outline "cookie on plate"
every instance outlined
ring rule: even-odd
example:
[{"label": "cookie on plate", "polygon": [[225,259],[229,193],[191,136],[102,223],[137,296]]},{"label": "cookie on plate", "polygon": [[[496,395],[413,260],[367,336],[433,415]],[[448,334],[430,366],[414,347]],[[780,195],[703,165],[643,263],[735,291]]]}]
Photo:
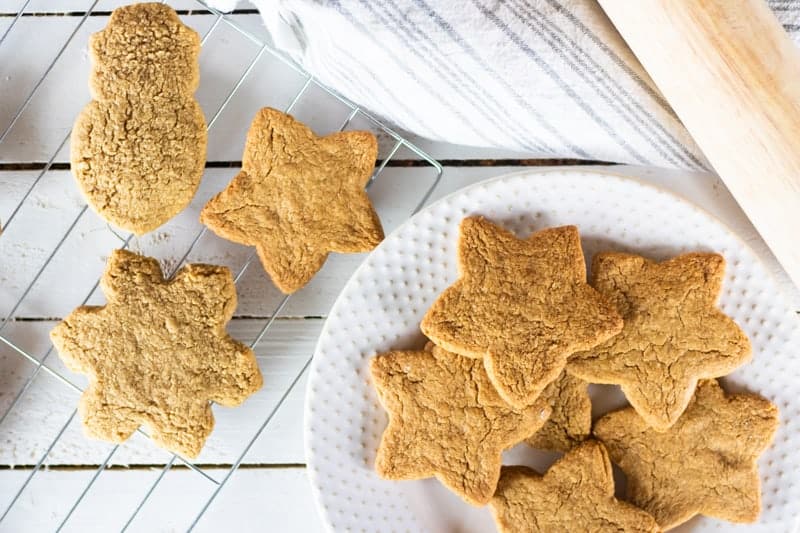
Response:
[{"label": "cookie on plate", "polygon": [[363,131],[349,131],[318,137],[307,127],[289,115],[270,108],[263,108],[256,114],[247,136],[242,168],[225,189],[209,201],[201,212],[201,222],[221,237],[242,244],[255,246],[263,266],[277,287],[285,293],[291,293],[303,287],[323,265],[329,252],[354,253],[370,251],[383,240],[383,232],[380,221],[364,189],[372,174],[377,154],[377,140],[371,133]]},{"label": "cookie on plate", "polygon": [[552,466],[543,476],[528,468],[520,466],[503,467],[497,490],[490,503],[490,507],[500,533],[571,533],[581,531],[616,531],[650,533],[658,532],[659,528],[652,516],[639,508],[614,498],[614,482],[609,457],[603,445],[595,441],[587,441],[567,453]]},{"label": "cookie on plate", "polygon": [[588,391],[589,384],[563,371],[561,375],[545,389],[542,395],[549,399],[552,410],[551,414],[546,423],[531,437],[526,439],[526,443],[535,448],[539,449],[566,452],[587,439],[591,432],[592,418],[592,406]]},{"label": "cookie on plate", "polygon": [[236,291],[230,271],[224,267],[198,264],[186,265],[171,281],[165,281],[157,260],[117,249],[109,259],[100,285],[109,303],[102,307],[84,306],[77,308],[51,331],[50,337],[61,358],[70,370],[88,375],[89,385],[80,398],[79,409],[86,432],[93,437],[117,443],[125,441],[140,425],[148,426],[152,438],[159,446],[193,459],[198,455],[214,424],[210,400],[225,406],[236,406],[262,387],[262,377],[252,350],[231,338],[224,330],[236,307]]},{"label": "cookie on plate", "polygon": [[778,409],[766,399],[750,394],[726,395],[715,380],[702,380],[698,385],[694,396],[683,414],[667,432],[656,432],[632,407],[608,414],[596,422],[593,434],[605,444],[612,459],[627,475],[629,500],[652,514],[663,529],[670,529],[700,514],[734,522],[754,522],[760,513],[760,482],[756,461],[759,455],[770,445],[778,426]]},{"label": "cookie on plate", "polygon": [[421,327],[424,334],[439,346],[464,356],[483,359],[489,378],[504,399],[518,409],[535,401],[545,387],[560,375],[570,354],[591,348],[622,330],[622,320],[613,305],[587,284],[584,258],[577,228],[570,226],[546,229],[535,233],[526,239],[519,239],[510,232],[481,217],[468,217],[461,222],[458,248],[459,279],[439,296],[422,320]]},{"label": "cookie on plate", "polygon": [[185,208],[193,198],[204,171],[207,139],[206,123],[201,108],[193,96],[199,81],[198,59],[200,40],[196,32],[182,24],[174,10],[162,3],[144,3],[114,9],[106,28],[91,37],[89,46],[92,63],[90,86],[93,99],[80,113],[72,130],[70,150],[71,170],[89,205],[106,221],[131,232],[142,234],[157,228]]},{"label": "cookie on plate", "polygon": [[725,263],[722,255],[706,253],[688,253],[657,264],[640,256],[618,253],[602,253],[595,256],[592,268],[592,285],[614,303],[624,319],[624,327],[620,334],[583,353],[573,355],[568,366],[569,372],[589,382],[620,385],[627,399],[648,424],[658,430],[666,430],[679,418],[689,402],[699,379],[724,376],[749,360],[752,351],[748,338],[732,319],[721,312],[716,305],[724,274]]},{"label": "cookie on plate", "polygon": [[377,356],[370,363],[371,375],[381,403],[389,413],[389,423],[383,434],[375,463],[376,470],[382,478],[398,480],[422,479],[434,476],[470,504],[485,505],[494,493],[500,472],[502,452],[526,438],[540,428],[552,410],[544,399],[522,409],[513,408],[500,398],[488,379],[481,361],[460,356],[435,347],[430,351],[395,351]]}]

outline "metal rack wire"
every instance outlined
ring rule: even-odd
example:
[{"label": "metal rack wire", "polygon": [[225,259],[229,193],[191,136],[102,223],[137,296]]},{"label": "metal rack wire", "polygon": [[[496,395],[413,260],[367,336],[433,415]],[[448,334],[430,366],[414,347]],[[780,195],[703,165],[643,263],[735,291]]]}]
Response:
[{"label": "metal rack wire", "polygon": [[[339,131],[346,129],[356,117],[362,117],[393,140],[394,144],[372,175],[368,187],[381,175],[389,162],[402,147],[409,150],[432,167],[431,185],[421,196],[413,214],[423,206],[441,178],[442,168],[436,161],[364,110],[335,91],[320,83],[295,63],[276,50],[267,42],[244,29],[229,16],[210,7],[201,0],[197,0],[201,10],[207,11],[216,18],[201,40],[203,46],[222,23],[227,25],[260,48],[244,70],[208,123],[208,129],[212,128],[264,54],[270,54],[295,71],[305,81],[286,108],[289,113],[311,87],[317,87],[351,110]],[[0,341],[32,365],[33,370],[6,409],[0,415],[0,425],[19,404],[38,375],[45,373],[55,378],[64,385],[78,392],[83,389],[47,363],[53,351],[52,344],[41,357],[37,357],[9,338],[4,332],[55,256],[89,208],[84,204],[11,309],[0,321]],[[251,448],[283,404],[311,363],[310,355],[221,479],[217,479],[201,467],[175,454],[168,460],[130,514],[121,531],[127,530],[135,521],[143,507],[175,463],[181,463],[200,475],[203,480],[213,485],[213,491],[187,528],[191,530],[195,528],[217,496],[243,461]],[[100,0],[94,0],[6,127],[0,134],[0,144],[6,139],[70,44]],[[77,415],[74,409],[43,454],[38,459],[22,485],[5,508],[0,508],[0,526]],[[69,132],[27,189],[6,220],[4,230],[10,227],[21,209],[49,171],[69,139]],[[109,463],[121,445],[116,445],[108,453],[72,504],[56,530],[63,529]],[[274,308],[251,344],[254,349],[264,338],[288,302],[291,296],[284,296]],[[196,234],[180,259],[168,273],[171,278],[201,242],[207,231],[204,227]],[[233,280],[238,283],[257,255],[252,251],[237,272]],[[30,0],[20,6],[20,11],[0,38],[0,46],[17,23]],[[134,235],[122,237],[109,227],[109,231],[119,240],[121,248],[128,248]],[[76,305],[83,305],[91,299],[99,287],[99,278],[83,300]]]}]

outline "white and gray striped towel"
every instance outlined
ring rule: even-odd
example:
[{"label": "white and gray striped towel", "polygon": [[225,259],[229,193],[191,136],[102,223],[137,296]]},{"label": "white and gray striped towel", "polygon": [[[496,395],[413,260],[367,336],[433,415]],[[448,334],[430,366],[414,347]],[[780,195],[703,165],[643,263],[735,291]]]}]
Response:
[{"label": "white and gray striped towel", "polygon": [[[567,157],[672,167],[695,168],[707,166],[702,154],[594,0],[255,0],[276,44],[326,84],[403,129],[433,139],[475,146],[503,147],[542,157]],[[800,0],[769,0],[770,6],[793,37],[800,41]],[[217,7],[231,9],[236,0],[216,0]]]}]

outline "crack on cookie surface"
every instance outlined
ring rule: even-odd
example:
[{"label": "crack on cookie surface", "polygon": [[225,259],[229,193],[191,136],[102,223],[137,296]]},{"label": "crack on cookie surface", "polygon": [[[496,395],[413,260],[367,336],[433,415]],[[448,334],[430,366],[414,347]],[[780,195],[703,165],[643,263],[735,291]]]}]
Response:
[{"label": "crack on cookie surface", "polygon": [[676,421],[688,404],[698,379],[718,377],[729,373],[749,360],[751,353],[749,339],[735,323],[715,307],[724,274],[724,259],[716,254],[689,253],[658,264],[633,254],[603,253],[595,256],[592,269],[592,285],[616,305],[624,320],[624,327],[619,334],[588,351],[572,355],[567,369],[575,375],[591,382],[621,385],[629,401],[654,428],[667,429]]},{"label": "crack on cookie surface", "polygon": [[550,413],[550,407],[542,400],[525,409],[513,409],[498,396],[487,377],[481,361],[462,357],[436,347],[429,351],[390,352],[373,358],[370,366],[372,377],[382,403],[389,413],[389,424],[384,432],[376,460],[376,471],[383,477],[390,479],[417,479],[434,476],[468,502],[477,505],[484,505],[493,494],[500,472],[502,451],[523,440],[539,428]]},{"label": "crack on cookie surface", "polygon": [[612,305],[586,283],[584,259],[577,229],[573,226],[545,229],[524,240],[481,217],[467,217],[461,223],[458,250],[460,278],[442,293],[422,320],[421,329],[436,344],[467,357],[483,358],[488,375],[503,399],[515,406],[521,407],[535,400],[548,384],[559,376],[570,354],[593,347],[622,329],[622,320]]},{"label": "crack on cookie surface", "polygon": [[209,402],[213,401],[225,406],[236,406],[262,386],[262,377],[252,350],[231,338],[224,329],[236,307],[236,293],[230,271],[224,267],[194,264],[182,268],[171,281],[164,281],[157,260],[118,249],[110,257],[100,285],[109,302],[104,307],[84,306],[76,309],[52,330],[50,336],[62,360],[71,370],[89,375],[89,386],[80,398],[79,409],[86,431],[94,437],[113,442],[124,442],[141,424],[151,428],[153,440],[162,447],[191,458],[198,455],[214,424]]},{"label": "crack on cookie surface", "polygon": [[727,396],[715,380],[702,380],[684,413],[672,427],[664,432],[655,431],[630,407],[607,415],[595,423],[594,435],[606,445],[612,460],[620,466],[628,478],[629,495],[633,502],[652,513],[664,529],[672,528],[699,513],[736,522],[751,522],[757,518],[760,508],[760,483],[756,463],[757,457],[771,442],[778,425],[777,408],[763,397],[745,394]]}]

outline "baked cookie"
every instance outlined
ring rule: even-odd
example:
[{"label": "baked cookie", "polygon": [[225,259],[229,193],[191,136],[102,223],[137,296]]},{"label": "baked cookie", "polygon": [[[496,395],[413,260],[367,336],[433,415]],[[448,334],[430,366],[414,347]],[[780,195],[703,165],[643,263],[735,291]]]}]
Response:
[{"label": "baked cookie", "polygon": [[112,104],[96,101],[90,102],[79,115],[73,128],[71,148],[71,169],[81,191],[91,206],[108,222],[137,234],[145,233],[158,227],[185,208],[196,193],[205,164],[206,127],[202,111],[194,98],[168,105],[162,105],[156,101],[146,100],[130,103],[123,101]]},{"label": "baked cookie", "polygon": [[664,530],[677,526],[698,513],[734,522],[754,522],[760,513],[760,482],[756,463],[757,457],[770,445],[778,425],[778,409],[764,398],[748,394],[726,395],[715,380],[704,380],[699,382],[694,396],[684,413],[667,432],[657,432],[631,407],[607,415],[595,423],[594,435],[605,444],[613,461],[619,465],[627,476],[629,499],[652,514]]},{"label": "baked cookie", "polygon": [[72,172],[89,205],[104,219],[121,228],[139,234],[153,230],[174,216],[189,204],[199,185],[204,170],[207,139],[206,125],[202,111],[193,96],[199,80],[198,59],[200,40],[196,32],[183,25],[173,9],[159,2],[126,6],[115,9],[106,28],[91,37],[89,46],[92,63],[90,86],[93,99],[77,117],[71,136],[70,159]]},{"label": "baked cookie", "polygon": [[677,420],[691,399],[698,379],[724,376],[749,360],[751,353],[750,341],[735,322],[717,309],[716,302],[721,288],[725,265],[723,257],[716,254],[690,253],[659,263],[652,262],[640,256],[617,253],[603,253],[595,256],[592,269],[592,285],[617,306],[625,321],[622,333],[591,350],[572,356],[568,368],[571,373],[589,382],[620,385],[628,400],[649,425],[659,430],[666,430]]},{"label": "baked cookie", "polygon": [[588,391],[588,384],[563,370],[561,375],[545,389],[542,395],[548,399],[552,408],[552,412],[546,423],[531,437],[525,440],[529,445],[538,449],[566,452],[585,440],[591,434],[592,416],[592,406]]},{"label": "baked cookie", "polygon": [[519,466],[503,467],[497,490],[490,503],[490,507],[500,533],[535,533],[612,532],[631,532],[654,533],[660,530],[653,517],[643,510],[614,498],[614,483],[611,465],[606,451],[602,445],[594,441],[587,441],[567,453],[542,476],[528,468]]},{"label": "baked cookie", "polygon": [[193,30],[183,24],[174,10],[165,3],[136,3],[118,8],[113,11],[106,27],[90,37],[88,49],[92,64],[89,83],[92,99],[102,101],[118,101],[130,96],[140,99],[184,99],[192,95],[199,86],[199,70],[198,57],[201,45],[199,35]]},{"label": "baked cookie", "polygon": [[389,414],[389,423],[383,434],[375,463],[376,470],[382,478],[399,480],[420,479],[434,476],[450,489],[472,505],[485,505],[494,492],[500,472],[502,451],[518,443],[540,428],[550,413],[550,407],[543,399],[524,409],[512,409],[497,394],[487,377],[481,361],[462,357],[437,347],[430,351],[395,351],[377,356],[371,360],[370,370],[380,401]]},{"label": "baked cookie", "polygon": [[164,280],[157,260],[117,249],[109,259],[100,285],[109,303],[102,307],[86,306],[77,308],[51,331],[50,337],[61,358],[70,370],[89,375],[89,385],[81,397],[79,409],[87,435],[112,442],[123,442],[142,424],[148,426],[153,440],[160,446],[190,458],[198,455],[214,424],[209,400],[225,406],[236,406],[262,386],[262,377],[253,353],[248,347],[232,339],[224,330],[236,307],[236,292],[230,271],[224,267],[196,264],[184,266],[171,281]]},{"label": "baked cookie", "polygon": [[614,306],[587,284],[584,259],[577,228],[570,226],[546,229],[533,234],[527,239],[518,239],[511,233],[481,217],[468,217],[461,222],[458,249],[459,279],[442,293],[423,318],[421,328],[424,334],[440,347],[468,357],[483,358],[488,375],[501,397],[515,407],[523,407],[534,401],[546,386],[560,375],[570,354],[590,348],[606,340],[621,330],[622,321]]},{"label": "baked cookie", "polygon": [[254,245],[265,269],[277,287],[285,293],[292,293],[305,285],[323,265],[329,252],[354,253],[369,251],[383,240],[383,231],[377,215],[364,189],[372,174],[377,154],[377,141],[372,133],[360,131],[339,132],[319,138],[307,127],[289,115],[270,108],[264,108],[257,113],[248,132],[241,171],[224,190],[209,201],[201,212],[201,221],[219,236],[241,244]]}]

